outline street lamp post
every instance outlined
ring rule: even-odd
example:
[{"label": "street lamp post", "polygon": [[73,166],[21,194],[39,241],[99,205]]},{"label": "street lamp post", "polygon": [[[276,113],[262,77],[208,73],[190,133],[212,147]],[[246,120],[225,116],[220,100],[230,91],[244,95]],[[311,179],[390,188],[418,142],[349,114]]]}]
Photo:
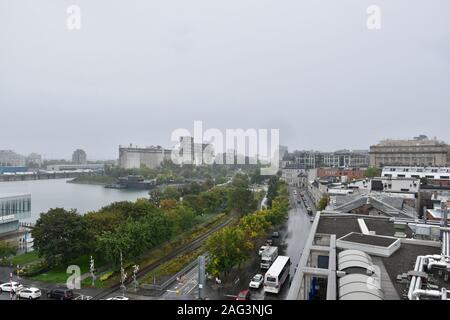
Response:
[{"label": "street lamp post", "polygon": [[92,280],[92,286],[95,286],[96,277],[94,271],[95,273],[95,264],[94,260],[92,256],[90,256],[90,272]]},{"label": "street lamp post", "polygon": [[123,267],[123,260],[122,251],[120,251],[120,255],[121,273],[121,285],[120,287],[122,291],[122,295],[125,296],[125,289],[126,291],[125,281],[127,277],[127,275]]},{"label": "street lamp post", "polygon": [[139,282],[138,284],[137,277],[137,273],[139,270],[139,265],[134,265],[133,268],[133,283],[135,288],[135,292],[139,291],[138,290]]},{"label": "street lamp post", "polygon": [[13,284],[12,282],[13,274],[14,273],[10,272],[10,300],[13,300]]}]

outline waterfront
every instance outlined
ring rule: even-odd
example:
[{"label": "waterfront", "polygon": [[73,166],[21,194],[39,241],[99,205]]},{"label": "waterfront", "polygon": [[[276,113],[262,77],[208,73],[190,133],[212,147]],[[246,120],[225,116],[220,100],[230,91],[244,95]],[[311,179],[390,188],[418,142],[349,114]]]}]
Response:
[{"label": "waterfront", "polygon": [[31,194],[31,218],[22,221],[27,222],[35,222],[39,217],[40,213],[48,211],[50,208],[61,207],[68,209],[76,209],[79,213],[84,214],[90,211],[96,210],[115,201],[133,201],[139,198],[147,197],[149,191],[145,190],[109,189],[98,185],[67,183],[68,179],[53,179],[49,180],[16,181],[12,182],[0,182],[0,193],[11,193],[20,194],[27,193]]}]

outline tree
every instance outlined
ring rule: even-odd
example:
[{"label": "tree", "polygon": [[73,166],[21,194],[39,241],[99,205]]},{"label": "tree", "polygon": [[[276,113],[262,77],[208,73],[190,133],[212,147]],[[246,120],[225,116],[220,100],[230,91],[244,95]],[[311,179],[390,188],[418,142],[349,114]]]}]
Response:
[{"label": "tree", "polygon": [[121,214],[125,220],[130,217],[134,219],[139,219],[144,217],[154,212],[161,211],[155,204],[144,198],[140,198],[134,202],[129,201],[125,201],[115,202],[111,204],[100,209],[99,212],[104,212],[108,211],[113,212],[117,212]]},{"label": "tree", "polygon": [[17,249],[9,244],[9,243],[2,241],[4,242],[0,242],[0,260],[7,258],[12,255],[16,254]]},{"label": "tree", "polygon": [[370,178],[372,178],[378,176],[379,174],[377,169],[373,167],[368,167],[365,172],[365,177]]},{"label": "tree", "polygon": [[252,192],[249,188],[249,182],[247,176],[241,174],[237,174],[233,179],[229,193],[228,200],[228,205],[229,209],[236,212],[240,215],[246,214],[247,213],[256,207],[256,202],[253,196]]},{"label": "tree", "polygon": [[103,210],[95,212],[90,212],[83,216],[86,223],[87,233],[89,244],[89,248],[93,248],[95,245],[96,237],[106,232],[112,232],[120,225],[126,221],[126,216],[117,210]]},{"label": "tree", "polygon": [[241,229],[234,227],[227,227],[210,236],[205,245],[206,250],[208,251],[211,258],[207,268],[209,273],[210,273],[214,276],[219,277],[223,272],[226,276],[233,267],[240,264],[245,261],[248,255],[247,252],[248,248],[245,247],[245,235]]},{"label": "tree", "polygon": [[273,199],[278,195],[278,189],[279,181],[280,181],[278,176],[271,176],[269,179],[268,183],[267,200],[267,204],[269,208],[270,206],[271,208]]},{"label": "tree", "polygon": [[188,206],[177,204],[177,205],[165,211],[167,215],[174,225],[175,233],[179,233],[189,229],[195,224],[196,215],[192,208]]},{"label": "tree", "polygon": [[155,205],[158,206],[162,200],[179,200],[181,196],[181,194],[176,187],[169,186],[164,189],[158,188],[153,189],[149,192],[150,198],[150,202]]},{"label": "tree", "polygon": [[320,212],[321,211],[325,210],[328,204],[328,198],[326,195],[322,197],[319,201],[317,208]]},{"label": "tree", "polygon": [[245,246],[248,248],[253,248],[254,244],[253,243],[254,240],[262,237],[266,234],[271,226],[271,223],[267,219],[267,213],[264,211],[259,211],[255,213],[245,216],[240,219],[238,227],[241,229],[246,237],[247,244]]},{"label": "tree", "polygon": [[67,263],[85,253],[87,248],[88,239],[85,220],[74,210],[67,211],[62,208],[55,208],[41,214],[33,231],[34,241],[34,247],[37,251],[40,257],[43,257],[48,264],[52,266]]},{"label": "tree", "polygon": [[204,209],[201,205],[199,196],[192,194],[188,194],[183,197],[183,201],[182,202],[185,206],[186,207],[192,209],[195,214],[198,215],[202,215],[204,212],[203,208]]},{"label": "tree", "polygon": [[287,197],[285,196],[278,196],[272,201],[272,206],[268,211],[267,220],[273,225],[277,225],[281,223],[289,208],[289,201]]},{"label": "tree", "polygon": [[172,238],[174,227],[173,223],[167,215],[159,210],[153,211],[146,215],[138,219],[134,219],[130,216],[127,221],[112,232],[105,232],[97,237],[96,246],[96,250],[99,256],[112,263],[117,264],[119,260],[120,251],[125,259],[135,258],[156,246]]},{"label": "tree", "polygon": [[200,193],[198,197],[199,206],[202,208],[204,213],[210,214],[215,213],[219,213],[225,211],[227,207],[227,189],[222,187],[216,187],[204,192]]}]

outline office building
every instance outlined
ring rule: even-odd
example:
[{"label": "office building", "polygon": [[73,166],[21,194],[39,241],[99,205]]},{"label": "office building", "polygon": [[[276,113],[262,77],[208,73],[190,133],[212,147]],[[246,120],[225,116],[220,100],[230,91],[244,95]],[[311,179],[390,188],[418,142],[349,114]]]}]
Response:
[{"label": "office building", "polygon": [[85,151],[81,149],[78,149],[74,151],[72,157],[72,162],[73,164],[82,165],[87,164],[87,156]]},{"label": "office building", "polygon": [[436,139],[429,139],[424,135],[408,140],[384,140],[370,147],[370,166],[381,168],[385,166],[446,166],[450,161],[450,145]]},{"label": "office building", "polygon": [[364,168],[369,166],[369,153],[365,150],[340,150],[333,152],[305,151],[299,151],[297,150],[292,153],[286,154],[283,159],[283,165],[289,164],[290,165],[295,164],[303,167],[309,169],[324,167],[343,168]]},{"label": "office building", "polygon": [[31,217],[31,194],[0,194],[0,236],[4,236],[8,234],[17,231],[19,228],[19,220],[26,219]]}]

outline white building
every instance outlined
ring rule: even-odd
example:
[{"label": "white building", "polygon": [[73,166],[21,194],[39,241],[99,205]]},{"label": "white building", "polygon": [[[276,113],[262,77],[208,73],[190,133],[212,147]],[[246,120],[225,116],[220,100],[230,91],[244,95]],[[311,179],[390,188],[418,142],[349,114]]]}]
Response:
[{"label": "white building", "polygon": [[348,183],[347,187],[353,189],[384,192],[391,193],[403,193],[418,194],[420,190],[420,180],[415,178],[406,178],[376,177],[378,178],[364,179]]},{"label": "white building", "polygon": [[417,178],[415,179],[425,178],[433,180],[450,180],[450,167],[423,167],[401,166],[387,166],[382,169],[382,177],[403,178]]},{"label": "white building", "polygon": [[280,178],[291,186],[298,187],[305,187],[307,182],[306,174],[306,170],[295,166],[287,166],[281,169],[282,176]]},{"label": "white building", "polygon": [[130,169],[139,168],[143,165],[149,168],[154,168],[158,167],[166,160],[170,160],[172,150],[168,150],[163,148],[159,146],[155,147],[154,146],[148,147],[143,148],[129,145],[129,147],[123,147],[119,146],[119,166],[124,169]]}]

